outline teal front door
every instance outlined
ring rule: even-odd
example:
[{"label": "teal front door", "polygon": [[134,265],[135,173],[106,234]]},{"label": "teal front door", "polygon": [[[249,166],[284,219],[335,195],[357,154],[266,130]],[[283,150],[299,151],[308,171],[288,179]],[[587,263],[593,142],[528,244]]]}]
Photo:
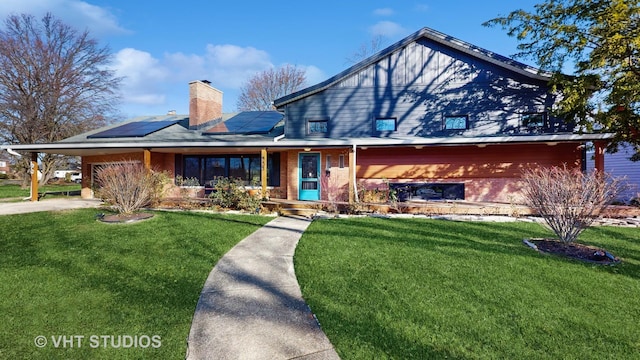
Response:
[{"label": "teal front door", "polygon": [[320,181],[319,177],[320,171],[320,155],[316,153],[301,153],[299,156],[299,200],[320,200]]}]

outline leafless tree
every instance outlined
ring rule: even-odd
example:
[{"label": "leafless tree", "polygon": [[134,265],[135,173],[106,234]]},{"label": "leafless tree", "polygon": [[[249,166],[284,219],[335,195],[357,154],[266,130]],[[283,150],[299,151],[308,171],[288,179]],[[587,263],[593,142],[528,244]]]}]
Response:
[{"label": "leafless tree", "polygon": [[241,92],[238,98],[237,107],[239,111],[265,111],[273,109],[272,102],[276,99],[302,89],[306,82],[306,76],[305,71],[292,65],[286,65],[277,69],[272,68],[257,74],[248,80],[241,88]]},{"label": "leafless tree", "polygon": [[[51,143],[106,124],[111,116],[115,115],[119,98],[117,94],[121,81],[108,66],[112,57],[107,47],[100,47],[95,39],[90,37],[88,31],[79,32],[48,13],[39,21],[31,15],[25,14],[7,16],[0,31],[0,142],[15,144]],[[40,157],[43,176],[40,183],[45,183],[53,174],[59,155],[46,154]],[[17,167],[27,172],[27,165]],[[29,177],[24,175],[26,185]]]},{"label": "leafless tree", "polygon": [[379,51],[382,45],[382,36],[379,35],[371,39],[370,43],[363,43],[357,51],[350,56],[346,58],[346,64],[355,64],[365,59]]},{"label": "leafless tree", "polygon": [[574,242],[582,231],[591,225],[601,214],[604,209],[624,190],[626,186],[623,178],[613,178],[605,173],[595,171],[585,174],[578,169],[570,169],[566,167],[526,169],[523,174],[524,185],[523,193],[527,204],[541,215],[547,224],[556,234],[562,242],[569,243]]}]

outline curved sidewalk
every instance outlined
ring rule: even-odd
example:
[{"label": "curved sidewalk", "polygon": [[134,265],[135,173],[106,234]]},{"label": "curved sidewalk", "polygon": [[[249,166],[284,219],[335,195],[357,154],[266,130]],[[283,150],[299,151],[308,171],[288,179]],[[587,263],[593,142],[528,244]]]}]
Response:
[{"label": "curved sidewalk", "polygon": [[340,359],[323,332],[303,298],[294,272],[293,257],[296,246],[302,234],[310,224],[310,220],[296,217],[278,217],[244,239],[220,259],[207,278],[196,308],[188,340],[187,360],[204,359]]}]

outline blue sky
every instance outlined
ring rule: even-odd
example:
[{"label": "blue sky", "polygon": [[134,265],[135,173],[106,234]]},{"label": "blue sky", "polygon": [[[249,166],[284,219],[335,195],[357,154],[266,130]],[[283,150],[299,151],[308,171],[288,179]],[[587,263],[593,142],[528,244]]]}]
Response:
[{"label": "blue sky", "polygon": [[538,1],[524,0],[507,2],[502,0],[444,1],[440,0],[392,1],[372,0],[364,2],[344,0],[304,1],[231,1],[199,0],[174,1],[114,0],[27,0],[13,1],[1,0],[0,16],[3,20],[9,14],[28,13],[40,16],[48,11],[68,24],[82,30],[86,29],[104,45],[108,45],[114,55],[113,66],[119,75],[125,77],[122,89],[123,100],[121,110],[123,117],[163,114],[174,109],[180,114],[188,114],[188,83],[193,80],[207,79],[224,93],[223,112],[236,111],[237,95],[242,84],[255,74],[270,68],[290,64],[306,70],[309,86],[324,80],[353,65],[348,61],[363,45],[370,44],[374,37],[381,36],[383,48],[426,26],[508,57],[516,52],[517,42],[501,29],[483,27],[482,22],[517,9],[531,10]]}]

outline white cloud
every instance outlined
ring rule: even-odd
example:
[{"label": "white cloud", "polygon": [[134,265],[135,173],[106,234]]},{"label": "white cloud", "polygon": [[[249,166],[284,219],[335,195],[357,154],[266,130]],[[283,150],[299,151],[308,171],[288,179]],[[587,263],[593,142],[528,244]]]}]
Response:
[{"label": "white cloud", "polygon": [[[155,105],[163,104],[166,99],[165,94],[176,88],[187,89],[188,82],[195,80],[210,80],[213,86],[221,90],[237,90],[248,79],[255,74],[273,67],[267,52],[251,47],[241,47],[233,45],[214,45],[208,44],[203,54],[165,53],[162,58],[156,58],[147,52],[130,48],[120,50],[115,56],[114,67],[118,76],[125,77],[122,85],[123,100],[128,103]],[[310,67],[312,74],[321,73],[314,67]]]},{"label": "white cloud", "polygon": [[195,54],[173,53],[165,54],[164,63],[170,68],[174,81],[185,83],[189,81],[205,79],[211,81],[213,87],[237,89],[250,77],[257,73],[273,67],[268,52],[251,47],[241,47],[234,45],[216,45],[208,44],[203,54]]},{"label": "white cloud", "polygon": [[31,14],[38,18],[49,12],[69,25],[80,30],[88,29],[93,35],[98,36],[127,33],[128,31],[119,25],[117,18],[109,9],[90,4],[84,1],[74,0],[34,0],[4,1],[0,1],[0,18],[6,18],[7,15],[25,13]]},{"label": "white cloud", "polygon": [[163,104],[165,100],[162,84],[166,82],[169,77],[170,70],[162,64],[159,60],[152,57],[152,55],[146,52],[130,48],[125,48],[116,53],[115,57],[114,66],[117,76],[124,77],[122,87],[123,100],[128,103],[143,104],[152,105]]},{"label": "white cloud", "polygon": [[273,67],[267,52],[251,47],[241,47],[233,45],[207,45],[205,59],[206,69],[212,83],[221,86],[234,88],[238,88],[248,79],[255,74]]},{"label": "white cloud", "polygon": [[310,66],[298,66],[301,68],[305,71],[307,83],[306,85],[309,86],[314,85],[327,79],[327,77],[325,73],[317,67],[312,65],[308,65]]},{"label": "white cloud", "polygon": [[369,32],[374,36],[382,36],[386,37],[391,38],[401,35],[407,32],[403,27],[396,23],[389,21],[381,21],[370,27]]},{"label": "white cloud", "polygon": [[374,10],[374,15],[381,16],[390,16],[394,14],[394,10],[390,8],[380,8]]}]

